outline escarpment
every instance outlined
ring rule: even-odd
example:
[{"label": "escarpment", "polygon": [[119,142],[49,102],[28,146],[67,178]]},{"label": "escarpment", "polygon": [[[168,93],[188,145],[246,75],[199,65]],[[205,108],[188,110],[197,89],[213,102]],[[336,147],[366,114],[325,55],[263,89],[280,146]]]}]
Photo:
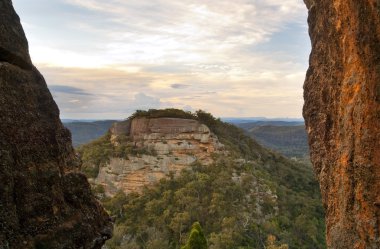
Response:
[{"label": "escarpment", "polygon": [[0,248],[100,248],[106,239],[110,237],[112,230],[112,225],[107,214],[93,196],[86,178],[83,174],[79,173],[81,163],[74,154],[69,131],[62,126],[59,117],[59,111],[48,89],[43,77],[32,64],[28,51],[28,45],[19,18],[13,8],[11,0],[0,0],[0,143]]},{"label": "escarpment", "polygon": [[286,244],[291,248],[325,248],[323,213],[318,186],[311,169],[306,165],[295,162],[262,147],[237,127],[222,121],[203,111],[191,113],[175,109],[154,110],[137,111],[126,121],[115,123],[106,135],[78,148],[78,153],[82,156],[84,172],[90,176],[96,194],[115,219],[115,235],[108,243],[109,248],[178,248],[184,244],[184,234],[193,220],[201,220],[204,225],[210,248],[262,248],[264,239],[275,232],[275,236],[284,239],[278,244]]},{"label": "escarpment", "polygon": [[156,118],[136,117],[131,120],[115,123],[110,130],[108,139],[113,149],[120,152],[118,156],[110,156],[109,161],[103,166],[99,168],[99,172],[94,182],[103,186],[107,195],[113,195],[118,191],[122,190],[126,193],[141,191],[144,186],[148,186],[153,184],[172,173],[177,174],[183,169],[189,167],[192,163],[199,162],[205,165],[209,164],[213,162],[212,153],[221,153],[224,147],[206,125],[202,124],[196,120],[179,118]]},{"label": "escarpment", "polygon": [[303,113],[305,118],[311,152],[311,158],[320,183],[323,201],[326,209],[327,241],[328,247],[337,249],[350,248],[360,249],[369,248],[380,248],[380,86],[380,1],[370,0],[361,1],[351,0],[318,0],[316,1],[305,1],[309,10],[309,30],[312,46],[309,69],[307,73],[304,89],[305,104]]}]

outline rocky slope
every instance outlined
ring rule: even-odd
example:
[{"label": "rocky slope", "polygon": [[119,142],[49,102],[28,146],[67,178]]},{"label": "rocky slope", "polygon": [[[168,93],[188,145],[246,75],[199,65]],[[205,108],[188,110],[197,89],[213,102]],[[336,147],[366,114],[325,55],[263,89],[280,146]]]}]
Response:
[{"label": "rocky slope", "polygon": [[130,120],[116,123],[110,128],[109,139],[114,150],[120,150],[124,151],[123,156],[110,156],[109,160],[104,166],[99,168],[99,173],[95,179],[94,182],[103,186],[107,195],[115,195],[120,189],[127,194],[131,192],[140,192],[144,186],[150,185],[169,175],[170,172],[177,174],[183,169],[197,161],[203,164],[207,165],[213,162],[211,157],[212,153],[218,153],[222,152],[223,146],[206,125],[202,124],[195,120],[179,118],[167,118],[169,117],[155,118],[137,117]]},{"label": "rocky slope", "polygon": [[380,62],[380,1],[370,0],[361,1],[351,0],[324,0],[312,1],[305,1],[309,10],[309,29],[312,45],[312,52],[310,58],[310,65],[304,87],[304,95],[305,101],[304,112],[311,150],[311,158],[320,182],[323,201],[326,209],[327,237],[328,247],[337,249],[350,248],[361,249],[368,248],[380,248]]},{"label": "rocky slope", "polygon": [[0,150],[0,248],[100,248],[106,239],[110,237],[111,229],[111,224],[108,216],[93,196],[85,176],[79,172],[80,163],[73,152],[70,134],[62,125],[59,118],[59,111],[50,93],[42,76],[32,64],[28,51],[28,45],[19,18],[15,12],[11,0],[0,0]]}]

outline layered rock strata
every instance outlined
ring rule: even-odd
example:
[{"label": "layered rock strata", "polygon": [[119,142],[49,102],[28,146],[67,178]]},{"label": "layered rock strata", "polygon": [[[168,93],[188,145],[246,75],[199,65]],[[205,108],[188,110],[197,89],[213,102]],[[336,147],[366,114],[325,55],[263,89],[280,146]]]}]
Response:
[{"label": "layered rock strata", "polygon": [[48,89],[43,77],[32,64],[28,51],[28,45],[19,18],[13,8],[11,0],[0,0],[0,137],[0,248],[7,249],[47,248],[51,249],[66,248],[100,248],[106,239],[110,237],[112,225],[107,214],[92,195],[89,184],[85,176],[79,173],[80,161],[76,158],[71,145],[71,137],[69,131],[62,126],[59,117],[59,111]]},{"label": "layered rock strata", "polygon": [[309,12],[309,32],[313,49],[310,58],[310,65],[304,86],[304,96],[305,102],[303,114],[305,118],[311,152],[311,158],[320,183],[323,200],[326,209],[327,243],[329,248],[340,249],[352,248],[357,249],[371,249],[380,248],[380,61],[380,2],[373,0],[310,0],[306,1]]},{"label": "layered rock strata", "polygon": [[182,169],[188,168],[192,163],[197,162],[207,165],[212,163],[212,153],[218,153],[223,151],[223,146],[206,125],[200,124],[197,120],[174,118],[135,118],[131,121],[127,121],[115,123],[110,130],[113,146],[118,147],[122,146],[132,148],[140,152],[134,155],[130,154],[125,158],[110,158],[110,162],[104,167],[100,168],[98,176],[94,182],[103,185],[107,195],[112,195],[121,190],[127,193],[141,191],[144,186],[148,186],[169,175],[170,171],[177,175]]}]

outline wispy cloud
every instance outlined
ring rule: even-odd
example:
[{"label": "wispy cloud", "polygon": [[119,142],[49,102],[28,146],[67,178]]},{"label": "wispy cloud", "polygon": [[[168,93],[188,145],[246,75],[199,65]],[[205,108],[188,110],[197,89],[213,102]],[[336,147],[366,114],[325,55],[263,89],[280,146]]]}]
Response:
[{"label": "wispy cloud", "polygon": [[[113,115],[120,118],[141,107],[144,99],[146,108],[165,107],[182,107],[206,109],[220,116],[301,116],[302,96],[302,85],[307,64],[307,56],[309,49],[306,24],[306,10],[301,0],[237,0],[233,1],[209,0],[202,1],[188,0],[181,1],[167,0],[131,0],[127,1],[117,0],[35,0],[32,5],[29,0],[15,0],[21,19],[28,24],[25,28],[30,42],[30,49],[33,60],[44,74],[64,115],[70,117],[75,111],[84,115],[91,113],[102,115]],[[54,89],[57,85],[75,88],[82,91],[66,89]],[[48,10],[48,13],[38,13],[39,9]]]}]

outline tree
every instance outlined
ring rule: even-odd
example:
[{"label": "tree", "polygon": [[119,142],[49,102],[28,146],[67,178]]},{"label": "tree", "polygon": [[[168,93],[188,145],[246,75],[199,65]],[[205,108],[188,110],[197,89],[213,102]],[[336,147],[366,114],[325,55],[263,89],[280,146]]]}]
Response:
[{"label": "tree", "polygon": [[206,238],[202,230],[201,226],[199,222],[195,222],[192,226],[192,227],[189,238],[185,246],[184,246],[180,249],[207,249],[208,247]]}]

